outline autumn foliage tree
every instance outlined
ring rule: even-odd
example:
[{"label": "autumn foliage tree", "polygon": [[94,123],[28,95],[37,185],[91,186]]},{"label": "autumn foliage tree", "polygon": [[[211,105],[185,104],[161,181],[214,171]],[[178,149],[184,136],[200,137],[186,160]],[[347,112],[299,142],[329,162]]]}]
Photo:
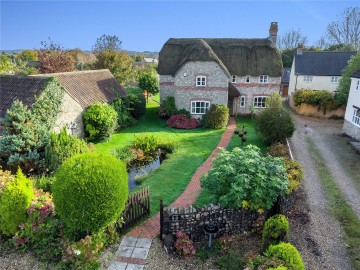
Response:
[{"label": "autumn foliage tree", "polygon": [[38,55],[38,61],[41,63],[39,68],[41,73],[46,73],[69,72],[75,69],[74,61],[70,53],[62,48],[59,44],[55,44],[51,39],[49,39],[50,43],[49,44],[45,41],[41,42],[43,48],[39,50]]}]

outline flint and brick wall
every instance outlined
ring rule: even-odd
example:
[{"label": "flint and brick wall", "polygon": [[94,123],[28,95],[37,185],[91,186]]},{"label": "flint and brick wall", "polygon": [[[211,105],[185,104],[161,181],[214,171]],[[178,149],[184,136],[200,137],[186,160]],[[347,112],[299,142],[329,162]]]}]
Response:
[{"label": "flint and brick wall", "polygon": [[201,208],[196,208],[191,206],[183,208],[168,208],[164,209],[164,223],[163,221],[164,228],[163,233],[166,235],[171,235],[175,236],[177,231],[181,230],[188,234],[192,240],[197,241],[204,239],[205,235],[203,230],[205,225],[211,221],[219,230],[216,236],[227,234],[231,234],[243,232],[251,228],[255,220],[259,217],[259,213],[252,211],[251,212],[243,209],[225,209],[215,205]]},{"label": "flint and brick wall", "polygon": [[[246,76],[239,77],[238,75],[237,79],[237,83],[233,83],[240,92],[242,96],[246,96],[245,101],[245,108],[238,108],[238,114],[246,114],[250,113],[250,107],[253,103],[254,97],[259,96],[272,96],[270,95],[276,92],[279,93],[280,89],[281,81],[281,77],[268,77],[268,83],[264,84],[259,84],[259,76],[250,76],[250,82],[246,84]],[[256,110],[261,110],[260,108]]]}]

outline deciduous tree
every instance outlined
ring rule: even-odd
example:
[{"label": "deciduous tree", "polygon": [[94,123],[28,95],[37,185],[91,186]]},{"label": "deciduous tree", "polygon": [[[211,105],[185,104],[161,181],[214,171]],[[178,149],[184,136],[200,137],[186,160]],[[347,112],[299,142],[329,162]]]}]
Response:
[{"label": "deciduous tree", "polygon": [[139,88],[140,88],[147,93],[147,98],[149,93],[154,94],[158,93],[159,91],[159,80],[158,75],[153,72],[144,72],[146,73],[142,73],[139,78]]},{"label": "deciduous tree", "polygon": [[350,7],[345,9],[341,17],[336,20],[330,22],[327,27],[327,35],[330,42],[334,44],[340,44],[349,45],[358,50],[360,49],[360,7]]},{"label": "deciduous tree", "polygon": [[101,37],[97,38],[97,39],[93,47],[93,50],[95,53],[99,53],[105,51],[117,51],[121,50],[122,42],[116,35],[109,35],[103,34]]},{"label": "deciduous tree", "polygon": [[293,49],[295,48],[300,44],[306,45],[307,41],[307,37],[301,33],[300,29],[296,30],[292,29],[288,31],[279,36],[277,40],[277,46],[280,50],[289,49]]},{"label": "deciduous tree", "polygon": [[350,76],[356,71],[360,69],[360,52],[356,52],[358,53],[350,59],[347,66],[342,71],[342,76],[339,82],[339,84],[337,88],[337,92],[335,96],[339,104],[346,104],[348,99],[349,89],[350,91],[351,80]]},{"label": "deciduous tree", "polygon": [[45,41],[41,42],[43,48],[39,50],[38,57],[40,64],[40,69],[41,73],[48,73],[65,72],[69,72],[75,69],[74,61],[70,53],[62,48],[59,44],[55,44],[51,39],[49,39],[50,43],[49,44]]}]

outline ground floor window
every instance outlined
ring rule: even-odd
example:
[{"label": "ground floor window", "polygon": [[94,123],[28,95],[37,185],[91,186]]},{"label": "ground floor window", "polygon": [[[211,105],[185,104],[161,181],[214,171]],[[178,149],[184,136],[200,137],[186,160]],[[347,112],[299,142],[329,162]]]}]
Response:
[{"label": "ground floor window", "polygon": [[266,101],[267,97],[263,96],[257,96],[259,97],[254,97],[253,106],[256,108],[265,108],[266,106]]},{"label": "ground floor window", "polygon": [[356,126],[360,127],[360,109],[354,108],[353,114],[352,121]]},{"label": "ground floor window", "polygon": [[245,96],[240,96],[239,100],[240,98],[240,108],[244,108],[245,106]]},{"label": "ground floor window", "polygon": [[205,114],[206,112],[210,107],[210,102],[208,101],[191,101],[191,113],[194,114]]}]

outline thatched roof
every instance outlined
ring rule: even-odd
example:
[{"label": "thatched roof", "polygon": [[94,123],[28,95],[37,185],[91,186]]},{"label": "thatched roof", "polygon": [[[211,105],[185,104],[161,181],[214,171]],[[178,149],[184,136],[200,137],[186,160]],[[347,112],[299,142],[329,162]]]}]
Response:
[{"label": "thatched roof", "polygon": [[250,75],[256,76],[265,74],[274,77],[280,77],[282,72],[282,62],[280,53],[269,39],[211,39],[203,38],[175,39],[171,38],[163,46],[159,54],[159,60],[158,73],[161,75],[174,75],[179,68],[185,63],[189,61],[216,61],[224,70],[228,74],[241,76]]}]

